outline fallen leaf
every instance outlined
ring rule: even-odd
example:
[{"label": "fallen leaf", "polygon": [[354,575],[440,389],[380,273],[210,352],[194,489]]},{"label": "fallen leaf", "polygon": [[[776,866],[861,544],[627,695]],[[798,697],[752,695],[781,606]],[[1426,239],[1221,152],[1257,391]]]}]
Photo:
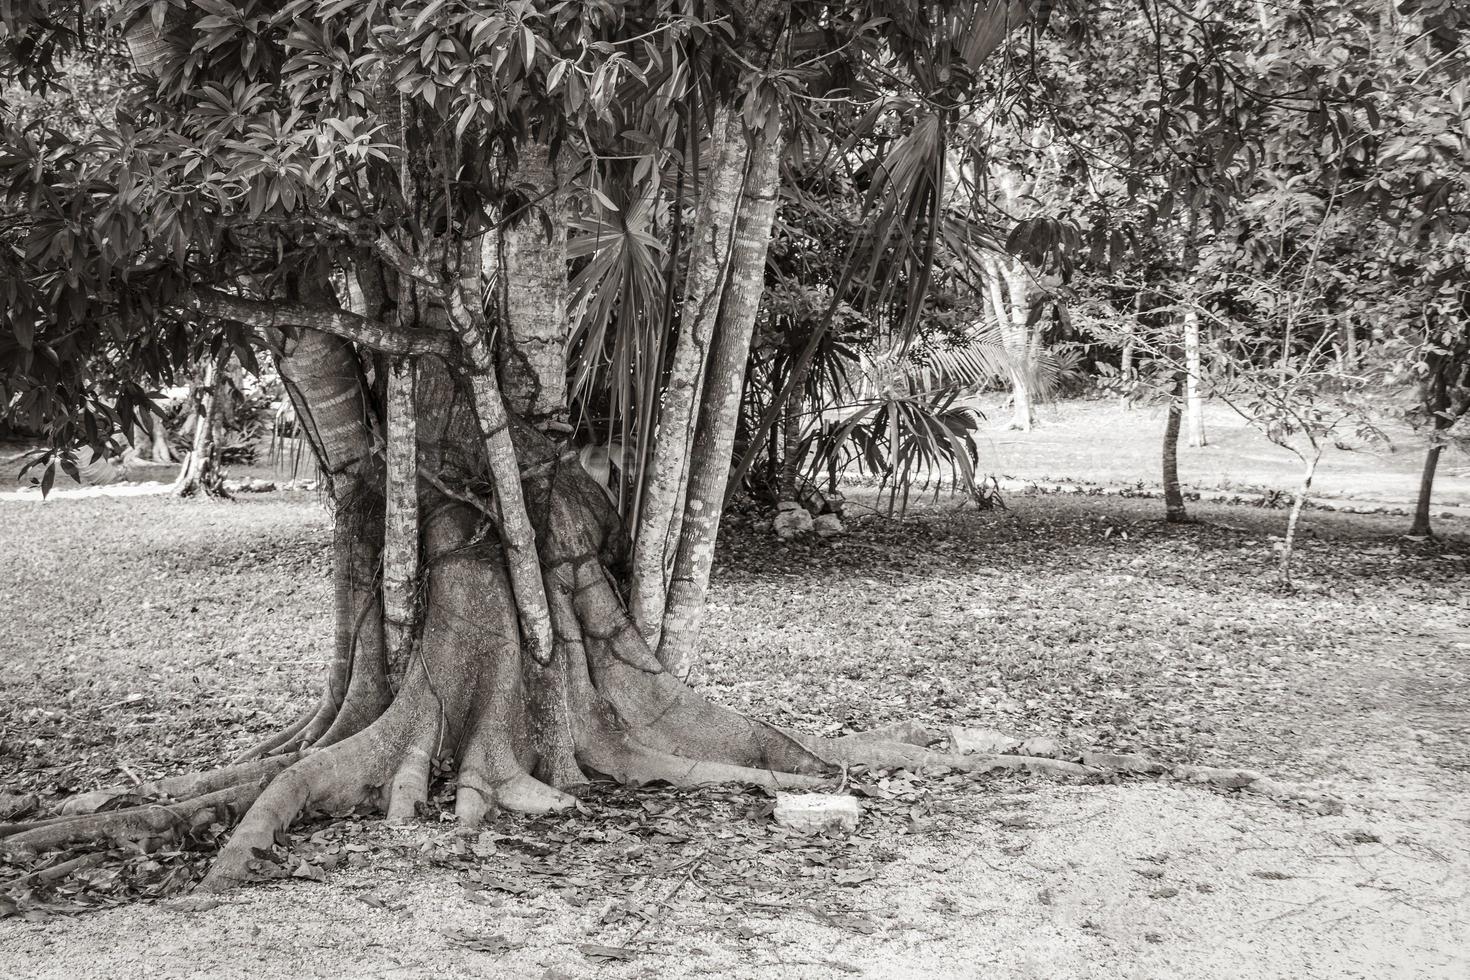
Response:
[{"label": "fallen leaf", "polygon": [[610,946],[595,944],[581,944],[577,947],[583,955],[592,960],[601,962],[630,961],[638,955],[638,951],[624,947]]}]

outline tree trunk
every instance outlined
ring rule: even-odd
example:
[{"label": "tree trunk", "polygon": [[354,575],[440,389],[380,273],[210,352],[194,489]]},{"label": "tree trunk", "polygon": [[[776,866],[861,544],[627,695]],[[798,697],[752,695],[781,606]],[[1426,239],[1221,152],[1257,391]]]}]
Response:
[{"label": "tree trunk", "polygon": [[385,404],[385,499],[384,544],[382,555],[382,610],[387,677],[393,689],[399,688],[409,660],[415,628],[420,542],[420,516],[418,510],[418,456],[414,364],[406,362],[389,366]]},{"label": "tree trunk", "polygon": [[728,283],[723,296],[695,442],[679,544],[670,581],[658,653],[661,664],[676,677],[687,680],[692,668],[728,478],[753,330],[764,289],[766,258],[779,196],[780,142],[757,132],[753,140],[743,196],[744,205],[736,236]]},{"label": "tree trunk", "polygon": [[151,459],[158,463],[169,463],[176,462],[170,443],[170,438],[167,426],[162,416],[154,413],[151,417]]},{"label": "tree trunk", "polygon": [[1124,386],[1124,391],[1119,397],[1120,407],[1125,410],[1131,409],[1132,403],[1130,390],[1132,382],[1135,341],[1133,331],[1130,327],[1122,348],[1120,363],[1120,378]]},{"label": "tree trunk", "polygon": [[[987,255],[984,261],[987,300],[1007,358],[1009,379],[1012,387],[1013,417],[1011,428],[1029,431],[1033,423],[1032,402],[1028,378],[1029,355],[1026,340],[1026,313],[1017,309],[1017,295],[1025,297],[1024,284],[1017,284],[1012,277],[1003,274],[1000,259]],[[1007,281],[1011,287],[1010,302],[1008,306],[1006,295]]]},{"label": "tree trunk", "polygon": [[1294,551],[1294,545],[1300,517],[1311,488],[1320,453],[1316,453],[1304,461],[1303,478],[1296,494],[1289,514],[1281,551],[1278,569],[1281,582],[1290,585],[1290,566]]},{"label": "tree trunk", "polygon": [[1012,259],[1007,270],[1007,281],[1010,303],[1011,338],[1008,345],[1012,348],[1012,356],[1019,369],[1012,372],[1013,384],[1013,413],[1012,428],[1030,432],[1035,422],[1032,393],[1029,380],[1034,360],[1034,352],[1031,338],[1029,285],[1027,274],[1019,259]]},{"label": "tree trunk", "polygon": [[678,335],[658,420],[658,430],[639,513],[630,604],[634,620],[651,647],[658,648],[672,567],[677,552],[688,469],[709,351],[720,306],[721,293],[731,256],[738,207],[748,155],[742,115],[734,105],[725,104],[716,109],[713,156],[691,238],[691,249]]},{"label": "tree trunk", "polygon": [[227,496],[224,490],[222,475],[219,471],[215,435],[220,407],[220,377],[222,364],[229,354],[223,354],[218,358],[211,358],[207,365],[201,386],[191,451],[185,457],[171,491],[178,496],[186,497],[198,494],[205,497]]},{"label": "tree trunk", "polygon": [[1199,448],[1206,445],[1204,428],[1202,387],[1203,381],[1200,345],[1199,315],[1193,310],[1187,310],[1183,316],[1186,406],[1185,412],[1188,446]]},{"label": "tree trunk", "polygon": [[1433,487],[1438,461],[1444,446],[1436,442],[1427,449],[1418,492],[1412,525],[1408,534],[1415,536],[1432,536],[1431,521],[1431,508]]},{"label": "tree trunk", "polygon": [[517,184],[533,189],[536,198],[522,214],[508,222],[501,243],[504,341],[497,346],[507,403],[518,408],[521,419],[543,431],[567,431],[566,347],[568,336],[567,305],[567,201],[558,170],[546,144],[528,141],[518,147]]},{"label": "tree trunk", "polygon": [[1430,511],[1433,488],[1438,463],[1443,447],[1439,434],[1454,425],[1465,409],[1463,403],[1458,411],[1452,412],[1449,391],[1448,362],[1437,356],[1431,359],[1431,370],[1421,389],[1421,399],[1424,408],[1431,417],[1432,433],[1422,472],[1413,521],[1409,534],[1419,536],[1432,536]]},{"label": "tree trunk", "polygon": [[[455,817],[472,828],[493,810],[541,813],[568,808],[591,771],[631,785],[659,781],[681,786],[736,782],[774,789],[814,788],[849,766],[964,769],[1039,768],[1085,773],[1094,771],[1052,760],[941,753],[898,741],[813,739],[755,721],[701,697],[662,667],[622,602],[630,545],[618,512],[564,444],[507,409],[493,358],[484,344],[479,272],[466,260],[454,280],[428,290],[434,301],[413,305],[417,319],[400,329],[299,312],[291,315],[322,327],[276,330],[287,314],[267,303],[260,324],[278,351],[278,369],[325,477],[336,523],[332,552],[337,639],[321,700],[313,709],[228,767],[131,788],[140,805],[0,829],[8,853],[34,853],[82,840],[147,838],[245,815],[199,888],[213,892],[250,879],[259,863],[274,861],[278,838],[302,813],[379,806],[390,820],[412,820],[437,770],[455,772]],[[389,680],[380,571],[396,560],[383,552],[415,540],[415,535],[388,522],[389,499],[416,493],[422,615],[400,624],[413,632],[413,649],[396,690]],[[415,338],[438,351],[401,374],[385,398],[368,382],[356,344],[380,344],[374,362],[413,351]],[[416,443],[418,479],[410,481],[404,461],[412,447],[385,448],[384,439]],[[393,422],[393,411],[413,406],[413,427]],[[452,326],[460,341],[452,346],[441,340]],[[248,316],[252,308],[236,304],[231,316]]]},{"label": "tree trunk", "polygon": [[794,381],[795,394],[787,401],[782,432],[782,446],[780,480],[777,495],[779,501],[798,501],[797,485],[801,459],[800,447],[802,435],[802,424],[805,388],[808,380],[809,365],[797,363]]},{"label": "tree trunk", "polygon": [[1169,399],[1168,413],[1162,448],[1162,473],[1167,522],[1175,523],[1187,521],[1187,513],[1178,473],[1177,456],[1178,441],[1181,424],[1180,398],[1183,386],[1182,379],[1177,376]]},{"label": "tree trunk", "polygon": [[1340,371],[1345,374],[1351,374],[1357,370],[1357,347],[1354,326],[1351,320],[1345,317],[1339,323],[1338,359]]}]

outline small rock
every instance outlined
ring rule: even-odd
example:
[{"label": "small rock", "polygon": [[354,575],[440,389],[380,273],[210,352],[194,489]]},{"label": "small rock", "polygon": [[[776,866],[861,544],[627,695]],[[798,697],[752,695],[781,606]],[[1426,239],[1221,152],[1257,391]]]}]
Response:
[{"label": "small rock", "polygon": [[839,517],[835,514],[821,514],[813,520],[813,530],[820,536],[824,538],[845,534],[845,529]]},{"label": "small rock", "polygon": [[812,531],[814,522],[810,514],[799,505],[795,505],[796,509],[781,510],[774,519],[772,527],[776,535],[784,541],[788,541]]},{"label": "small rock", "polygon": [[991,729],[969,729],[954,727],[948,731],[948,751],[955,753],[1000,754],[1013,751],[1022,744],[1022,739],[1018,736]]},{"label": "small rock", "polygon": [[798,794],[778,792],[773,817],[779,825],[807,834],[816,833],[832,829],[850,833],[856,829],[861,810],[859,801],[855,796],[815,793]]},{"label": "small rock", "polygon": [[1063,747],[1055,740],[1041,735],[1024,740],[1017,749],[1018,754],[1042,758],[1057,758],[1063,754]]}]

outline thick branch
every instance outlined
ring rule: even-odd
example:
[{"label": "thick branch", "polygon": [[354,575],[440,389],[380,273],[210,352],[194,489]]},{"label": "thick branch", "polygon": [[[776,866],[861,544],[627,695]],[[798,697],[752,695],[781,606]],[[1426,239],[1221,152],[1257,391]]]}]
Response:
[{"label": "thick branch", "polygon": [[293,302],[251,300],[206,288],[193,290],[190,304],[207,315],[233,320],[262,329],[278,329],[288,327],[306,328],[334,335],[379,351],[398,356],[432,354],[447,356],[451,353],[451,337],[444,331],[404,331],[340,308]]}]

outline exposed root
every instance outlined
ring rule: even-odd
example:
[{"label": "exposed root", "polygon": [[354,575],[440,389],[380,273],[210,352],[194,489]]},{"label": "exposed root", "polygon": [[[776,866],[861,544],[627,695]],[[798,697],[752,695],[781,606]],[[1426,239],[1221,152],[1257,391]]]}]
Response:
[{"label": "exposed root", "polygon": [[876,768],[906,768],[916,770],[927,767],[942,768],[973,772],[1019,769],[1040,773],[1085,777],[1096,777],[1106,774],[1103,769],[1062,760],[1010,754],[966,754],[942,752],[903,742],[845,738],[826,740],[798,735],[793,736],[832,764],[842,766],[861,765]]},{"label": "exposed root", "polygon": [[279,775],[257,798],[198,889],[208,892],[225,890],[248,881],[256,851],[270,849],[278,831],[283,831],[309,806],[330,810],[349,807],[367,798],[371,789],[382,785],[395,770],[414,707],[401,702],[369,728],[341,742],[317,752],[309,753]]},{"label": "exposed root", "polygon": [[390,824],[400,824],[410,822],[416,817],[418,805],[427,802],[432,758],[439,734],[437,721],[432,728],[409,744],[393,777],[389,794],[386,818]]},{"label": "exposed root", "polygon": [[144,805],[59,819],[6,838],[3,846],[11,852],[23,854],[36,853],[80,841],[125,840],[157,836],[188,827],[204,825],[250,804],[263,791],[257,782],[246,782],[177,803]]},{"label": "exposed root", "polygon": [[826,777],[762,769],[686,758],[638,745],[629,739],[612,738],[599,740],[584,753],[588,765],[619,782],[636,785],[662,781],[681,788],[733,783],[753,786],[772,791],[815,788],[831,781]]},{"label": "exposed root", "polygon": [[[459,793],[470,797],[465,809],[460,809],[457,802],[456,816],[467,827],[474,827],[491,808],[526,814],[539,814],[570,809],[576,805],[576,798],[547,784],[525,772],[521,772],[493,783],[484,783],[477,775],[459,781]],[[477,813],[472,807],[479,806]]]}]

